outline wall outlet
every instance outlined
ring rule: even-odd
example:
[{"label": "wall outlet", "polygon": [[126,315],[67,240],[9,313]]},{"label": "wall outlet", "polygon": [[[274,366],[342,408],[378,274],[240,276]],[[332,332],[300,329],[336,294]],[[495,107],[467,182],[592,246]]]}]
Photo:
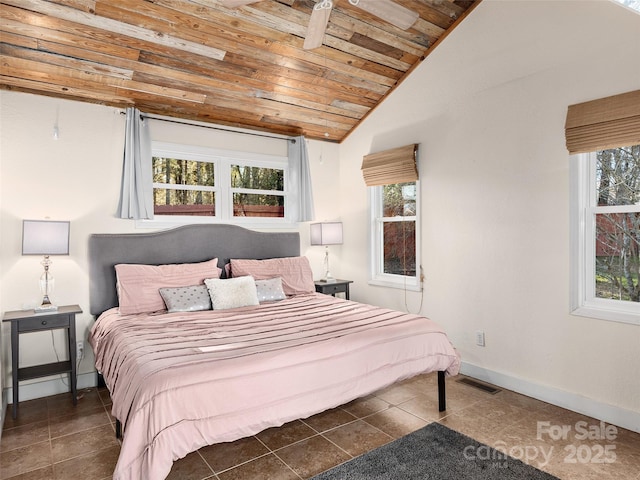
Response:
[{"label": "wall outlet", "polygon": [[84,342],[80,341],[78,342],[77,343],[77,360],[79,360],[83,358],[84,352]]},{"label": "wall outlet", "polygon": [[485,335],[483,331],[476,331],[476,345],[484,347],[485,345]]}]

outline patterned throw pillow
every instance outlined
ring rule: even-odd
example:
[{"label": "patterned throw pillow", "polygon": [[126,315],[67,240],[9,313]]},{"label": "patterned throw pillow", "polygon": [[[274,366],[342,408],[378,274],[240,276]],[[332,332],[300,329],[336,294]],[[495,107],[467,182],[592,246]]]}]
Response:
[{"label": "patterned throw pillow", "polygon": [[280,277],[263,280],[257,280],[255,281],[259,303],[260,302],[274,301],[286,299],[282,286],[282,278]]},{"label": "patterned throw pillow", "polygon": [[206,285],[193,285],[193,286],[169,288],[160,288],[159,291],[167,307],[168,312],[183,312],[207,310],[212,310],[211,299]]}]

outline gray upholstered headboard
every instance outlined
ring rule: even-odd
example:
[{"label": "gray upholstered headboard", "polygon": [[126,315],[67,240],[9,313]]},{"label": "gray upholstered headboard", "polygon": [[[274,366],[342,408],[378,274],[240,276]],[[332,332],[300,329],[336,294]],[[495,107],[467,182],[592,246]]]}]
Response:
[{"label": "gray upholstered headboard", "polygon": [[121,263],[132,263],[153,265],[202,262],[217,257],[220,268],[232,258],[260,259],[296,256],[300,255],[300,241],[298,232],[256,232],[234,225],[214,224],[185,226],[159,232],[128,234],[94,234],[90,236],[88,245],[90,290],[90,313],[96,316],[117,304],[116,279],[114,265]]}]

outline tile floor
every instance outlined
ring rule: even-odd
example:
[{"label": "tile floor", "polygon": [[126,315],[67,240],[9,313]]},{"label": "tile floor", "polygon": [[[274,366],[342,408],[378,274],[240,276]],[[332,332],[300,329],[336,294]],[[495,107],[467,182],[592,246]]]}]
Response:
[{"label": "tile floor", "polygon": [[[505,390],[493,395],[456,381],[459,377],[447,379],[447,411],[441,415],[437,410],[436,374],[427,374],[405,381],[366,397],[318,415],[264,431],[255,436],[228,443],[205,447],[174,463],[169,480],[298,480],[307,478],[436,421],[525,461],[562,479],[625,479],[640,480],[640,434],[612,426],[604,430],[597,420]],[[110,400],[107,390],[83,390],[76,408],[72,405],[68,394],[22,402],[18,419],[13,421],[9,410],[3,429],[0,447],[0,479],[29,480],[67,479],[100,480],[110,478],[121,447],[114,436],[114,425],[110,413]],[[562,437],[561,428],[572,429]],[[590,438],[582,439],[586,431]]]}]

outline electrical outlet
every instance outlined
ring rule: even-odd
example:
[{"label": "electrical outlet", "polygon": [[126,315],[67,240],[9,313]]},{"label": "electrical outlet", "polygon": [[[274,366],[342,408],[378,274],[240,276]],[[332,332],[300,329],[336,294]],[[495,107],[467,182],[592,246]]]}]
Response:
[{"label": "electrical outlet", "polygon": [[84,352],[84,344],[82,341],[78,341],[80,342],[77,342],[77,358],[78,360],[83,358]]},{"label": "electrical outlet", "polygon": [[485,335],[483,331],[476,331],[476,345],[484,347],[485,345]]}]

